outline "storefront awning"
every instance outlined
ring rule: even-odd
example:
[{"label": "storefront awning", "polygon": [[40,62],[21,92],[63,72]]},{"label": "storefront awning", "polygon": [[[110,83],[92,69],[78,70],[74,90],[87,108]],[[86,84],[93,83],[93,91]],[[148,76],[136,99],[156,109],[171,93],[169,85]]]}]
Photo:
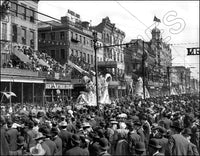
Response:
[{"label": "storefront awning", "polygon": [[69,60],[68,61],[68,65],[74,68],[80,72],[80,73],[84,73],[89,74],[88,72],[84,70],[80,67],[75,64]]},{"label": "storefront awning", "polygon": [[31,61],[24,53],[20,51],[16,48],[13,48],[13,54],[14,54],[23,62],[27,63],[31,63]]},{"label": "storefront awning", "polygon": [[50,68],[49,64],[42,60],[43,59],[38,59],[39,64],[43,66],[45,66],[49,68]]}]

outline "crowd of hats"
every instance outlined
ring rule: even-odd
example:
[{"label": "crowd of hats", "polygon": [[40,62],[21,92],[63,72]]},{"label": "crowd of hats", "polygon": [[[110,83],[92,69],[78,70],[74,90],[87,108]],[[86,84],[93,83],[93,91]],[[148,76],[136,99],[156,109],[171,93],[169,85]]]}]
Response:
[{"label": "crowd of hats", "polygon": [[[23,61],[18,59],[13,55],[12,54],[10,60],[8,60],[6,64],[5,62],[3,65],[3,67],[24,69],[35,71],[45,71],[50,73],[48,74],[55,72],[59,73],[69,71],[70,67],[67,65],[63,66],[53,58],[46,53],[43,53],[38,51],[34,51],[32,48],[24,46],[17,45],[14,47],[18,49],[17,50],[27,56],[27,57],[31,62],[32,63],[23,62]],[[38,60],[40,60],[40,59],[46,63],[46,65],[44,65],[40,64]]]},{"label": "crowd of hats", "polygon": [[[59,135],[59,129],[64,127],[73,134],[71,140],[74,145],[80,144],[81,140],[90,141],[97,139],[101,150],[108,150],[112,147],[109,136],[107,129],[116,124],[117,129],[117,139],[126,139],[128,136],[128,132],[135,128],[143,126],[144,121],[148,121],[150,123],[152,131],[158,131],[160,135],[167,137],[171,136],[169,129],[164,126],[162,122],[158,122],[163,117],[167,117],[173,121],[173,123],[170,128],[182,132],[183,135],[191,135],[192,133],[191,128],[194,123],[197,128],[197,132],[199,128],[198,120],[199,122],[199,97],[195,95],[181,95],[183,96],[160,97],[143,100],[129,97],[124,97],[115,101],[116,102],[109,105],[103,105],[101,110],[96,107],[92,107],[86,106],[80,109],[76,108],[77,107],[65,106],[59,107],[58,105],[54,105],[54,109],[45,110],[40,107],[35,107],[28,109],[24,106],[22,110],[14,114],[11,113],[10,116],[5,115],[1,115],[1,126],[7,124],[8,127],[17,128],[20,132],[20,130],[33,127],[38,126],[38,133],[34,140],[39,140],[43,138],[51,138],[52,134]],[[162,148],[155,139],[149,139],[149,147],[158,149]],[[143,142],[138,142],[134,148],[137,151],[142,152],[146,150]],[[33,147],[28,150],[32,153],[44,153],[43,149],[39,146],[37,147]],[[23,145],[25,141],[22,134],[16,141],[18,145]],[[86,129],[91,132],[86,137],[84,133]]]}]

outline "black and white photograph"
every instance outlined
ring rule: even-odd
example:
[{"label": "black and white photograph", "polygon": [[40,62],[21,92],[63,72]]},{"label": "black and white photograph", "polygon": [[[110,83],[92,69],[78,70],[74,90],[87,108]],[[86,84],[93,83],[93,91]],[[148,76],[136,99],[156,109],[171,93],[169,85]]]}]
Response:
[{"label": "black and white photograph", "polygon": [[1,130],[0,145],[0,156],[7,156],[200,156],[200,135],[199,62],[199,0],[181,1],[168,1],[120,0],[101,1],[71,0],[0,0],[0,69],[0,85],[1,115],[0,126]]}]

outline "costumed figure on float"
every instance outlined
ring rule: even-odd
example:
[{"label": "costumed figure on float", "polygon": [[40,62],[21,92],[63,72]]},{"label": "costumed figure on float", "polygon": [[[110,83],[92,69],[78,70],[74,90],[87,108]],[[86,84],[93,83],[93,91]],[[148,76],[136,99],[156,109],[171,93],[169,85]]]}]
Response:
[{"label": "costumed figure on float", "polygon": [[[84,76],[82,79],[84,84],[86,87],[86,91],[81,91],[79,97],[77,99],[77,105],[80,106],[97,106],[96,93],[96,87],[92,80],[87,76]],[[99,100],[99,104],[111,104],[111,102],[108,91],[108,85],[111,79],[111,75],[110,74],[106,74],[104,78],[102,75],[98,78],[98,86]]]}]

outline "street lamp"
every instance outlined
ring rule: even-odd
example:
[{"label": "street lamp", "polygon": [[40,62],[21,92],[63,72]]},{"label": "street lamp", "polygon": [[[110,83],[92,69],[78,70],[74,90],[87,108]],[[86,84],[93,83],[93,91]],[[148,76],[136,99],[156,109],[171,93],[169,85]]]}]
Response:
[{"label": "street lamp", "polygon": [[93,37],[94,46],[95,58],[94,57],[95,61],[95,73],[96,87],[96,102],[98,107],[99,107],[98,100],[99,96],[98,95],[98,67],[97,62],[98,64],[97,59],[97,44],[96,46],[97,42],[97,32],[95,31],[94,30],[93,35],[94,39]]}]

